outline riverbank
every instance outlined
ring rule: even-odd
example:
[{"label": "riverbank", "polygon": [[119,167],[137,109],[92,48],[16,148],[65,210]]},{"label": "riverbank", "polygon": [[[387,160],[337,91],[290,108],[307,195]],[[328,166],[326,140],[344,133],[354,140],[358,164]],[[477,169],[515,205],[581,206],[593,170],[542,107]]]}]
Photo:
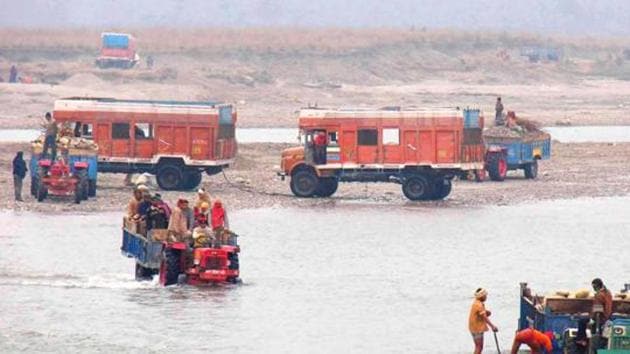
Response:
[{"label": "riverbank", "polygon": [[[221,197],[231,210],[272,207],[325,207],[345,204],[355,206],[382,204],[389,208],[424,207],[474,207],[488,205],[511,205],[542,200],[610,196],[624,196],[630,193],[630,143],[608,144],[570,144],[554,143],[552,160],[540,163],[538,180],[524,180],[521,171],[511,172],[505,182],[490,182],[455,181],[451,195],[445,201],[415,203],[404,198],[399,185],[391,183],[340,183],[339,191],[331,198],[318,199],[299,199],[291,194],[288,181],[281,181],[275,174],[274,169],[279,163],[280,152],[290,144],[259,143],[255,144],[241,144],[235,165],[223,174],[212,176],[204,176],[202,184],[215,197]],[[0,191],[0,209],[22,211],[55,212],[82,212],[89,213],[124,210],[131,193],[129,187],[124,185],[124,174],[99,174],[97,197],[76,205],[69,200],[52,199],[40,204],[30,194],[30,178],[25,179],[23,191],[24,202],[13,202],[11,162],[8,158],[0,162],[0,182],[7,187]],[[11,158],[17,150],[28,151],[28,144],[6,144],[0,144],[0,154]],[[183,196],[194,199],[194,192],[171,192],[161,191],[163,198],[171,203]]]}]

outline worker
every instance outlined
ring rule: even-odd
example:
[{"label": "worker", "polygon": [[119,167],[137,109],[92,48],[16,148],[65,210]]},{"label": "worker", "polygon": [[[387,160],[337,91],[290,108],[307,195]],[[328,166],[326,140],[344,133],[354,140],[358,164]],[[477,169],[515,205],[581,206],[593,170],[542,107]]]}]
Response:
[{"label": "worker", "polygon": [[206,221],[201,221],[198,226],[196,226],[193,230],[192,236],[194,241],[193,246],[194,248],[205,247],[209,247],[214,238],[212,231],[208,227],[207,219]]},{"label": "worker", "polygon": [[172,212],[170,206],[166,202],[162,200],[161,195],[162,194],[156,193],[153,198],[153,202],[155,206],[159,208],[163,211],[165,215],[167,220],[170,219],[170,216]]},{"label": "worker", "polygon": [[495,106],[495,126],[501,126],[505,124],[503,113],[504,107],[501,100],[501,97],[497,97],[497,100]]},{"label": "worker", "polygon": [[199,188],[197,191],[197,200],[196,200],[194,208],[197,209],[201,207],[202,203],[204,203],[204,202],[208,204],[208,206],[212,205],[211,200],[211,198],[208,192],[203,188]]},{"label": "worker", "polygon": [[607,344],[607,340],[601,336],[604,325],[610,320],[612,313],[612,308],[613,298],[611,293],[605,286],[603,282],[600,278],[594,278],[591,283],[595,293],[593,300],[593,307],[591,313],[591,319],[594,325],[593,330],[593,334],[599,334],[598,338],[599,342],[594,343],[594,347],[598,349],[604,348]]},{"label": "worker", "polygon": [[142,198],[138,205],[138,215],[139,215],[141,219],[146,219],[153,204],[151,193],[147,191],[143,191],[142,196]]},{"label": "worker", "polygon": [[147,230],[156,229],[167,229],[168,225],[168,218],[164,209],[160,206],[161,198],[154,195],[151,199],[152,204],[149,209],[146,220],[147,222]]},{"label": "worker", "polygon": [[225,229],[229,227],[228,224],[227,214],[222,204],[221,199],[217,198],[214,203],[211,212],[211,223],[212,229],[215,234],[215,248],[223,243],[223,236]]},{"label": "worker", "polygon": [[48,149],[51,149],[51,160],[55,161],[56,157],[57,149],[56,141],[58,132],[58,127],[52,116],[50,112],[47,112],[45,116],[45,139],[42,154],[42,156],[47,156],[48,152]]},{"label": "worker", "polygon": [[490,321],[489,317],[492,313],[485,309],[485,302],[487,299],[488,291],[482,288],[478,288],[474,294],[475,299],[474,300],[471,307],[469,317],[469,328],[474,342],[475,348],[474,353],[479,354],[483,352],[484,338],[484,334],[488,329],[488,325],[495,333],[499,329]]},{"label": "worker", "polygon": [[28,170],[25,162],[23,158],[23,151],[18,151],[15,156],[12,163],[13,171],[14,187],[15,201],[23,201],[21,194],[22,192],[23,180],[25,177]]},{"label": "worker", "polygon": [[200,206],[194,208],[194,215],[195,221],[194,226],[197,226],[201,221],[208,223],[208,222],[210,218],[210,207],[209,203],[205,202],[202,202]]},{"label": "worker", "polygon": [[16,83],[17,81],[18,72],[16,66],[14,65],[12,65],[10,69],[9,78],[9,83]]},{"label": "worker", "polygon": [[313,138],[314,154],[314,160],[315,164],[326,164],[326,151],[327,139],[325,131],[316,132]]},{"label": "worker", "polygon": [[512,347],[511,354],[517,354],[521,345],[524,344],[530,347],[532,354],[542,354],[544,349],[546,354],[552,354],[553,348],[552,344],[554,337],[552,332],[541,332],[532,328],[527,328],[517,332],[514,339]]},{"label": "worker", "polygon": [[188,205],[189,203],[187,199],[180,198],[177,203],[177,205],[174,209],[169,220],[168,226],[168,230],[175,235],[178,240],[182,240],[191,235],[188,217],[186,209],[190,209]]},{"label": "worker", "polygon": [[133,218],[137,217],[138,213],[138,207],[142,200],[142,196],[144,192],[150,190],[146,186],[141,184],[137,188],[133,190],[133,195],[127,204],[127,218]]}]

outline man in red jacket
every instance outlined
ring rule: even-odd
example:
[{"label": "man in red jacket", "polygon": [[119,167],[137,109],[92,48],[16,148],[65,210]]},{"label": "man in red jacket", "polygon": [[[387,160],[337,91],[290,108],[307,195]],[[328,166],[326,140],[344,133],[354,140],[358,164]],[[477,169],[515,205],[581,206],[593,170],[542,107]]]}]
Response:
[{"label": "man in red jacket", "polygon": [[224,230],[229,227],[228,225],[228,221],[226,212],[221,201],[218,197],[215,201],[211,210],[211,223],[212,229],[215,234],[215,247],[219,247],[223,243],[223,238]]},{"label": "man in red jacket", "polygon": [[325,131],[320,131],[315,134],[313,138],[314,152],[314,160],[315,164],[326,164],[326,153],[327,137]]}]

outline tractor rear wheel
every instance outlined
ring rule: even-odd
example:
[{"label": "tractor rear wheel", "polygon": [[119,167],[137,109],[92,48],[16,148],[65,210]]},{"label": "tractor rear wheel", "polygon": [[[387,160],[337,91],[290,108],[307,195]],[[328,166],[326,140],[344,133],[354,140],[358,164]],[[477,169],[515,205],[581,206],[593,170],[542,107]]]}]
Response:
[{"label": "tractor rear wheel", "polygon": [[430,199],[433,194],[433,189],[426,178],[421,175],[413,175],[405,179],[402,185],[402,190],[404,195],[410,200],[416,201],[421,200],[426,200]]},{"label": "tractor rear wheel", "polygon": [[533,179],[537,178],[538,170],[538,165],[537,160],[535,160],[531,163],[527,164],[523,167],[526,179]]},{"label": "tractor rear wheel", "polygon": [[177,165],[172,163],[167,163],[158,167],[157,175],[156,176],[157,182],[160,188],[164,190],[178,190],[182,188],[183,183],[184,179],[184,175],[181,168]]},{"label": "tractor rear wheel", "polygon": [[74,195],[74,201],[76,204],[80,204],[80,202],[84,199],[83,196],[83,190],[79,181],[75,186]]},{"label": "tractor rear wheel", "polygon": [[179,274],[181,273],[181,251],[172,249],[166,249],[163,255],[164,255],[162,263],[160,269],[160,283],[164,286],[174,285],[178,283]]},{"label": "tractor rear wheel", "polygon": [[488,173],[491,180],[496,181],[502,181],[506,178],[508,168],[507,163],[506,156],[502,153],[490,153],[487,160]]},{"label": "tractor rear wheel", "polygon": [[320,197],[330,197],[335,193],[338,188],[338,181],[336,177],[328,177],[324,178],[319,178],[319,183],[315,194]]},{"label": "tractor rear wheel", "polygon": [[293,174],[291,178],[290,185],[291,190],[295,196],[300,197],[306,198],[311,197],[316,193],[319,183],[318,178],[315,173],[309,170],[301,170]]},{"label": "tractor rear wheel", "polygon": [[452,189],[452,184],[451,180],[442,178],[437,178],[434,183],[433,200],[441,200],[447,197],[450,193]]},{"label": "tractor rear wheel", "polygon": [[201,182],[202,178],[202,176],[201,172],[193,170],[192,170],[185,172],[184,176],[183,189],[186,190],[193,190],[197,188]]},{"label": "tractor rear wheel", "polygon": [[153,269],[147,268],[138,263],[136,263],[135,268],[135,279],[138,281],[151,281],[155,272]]}]

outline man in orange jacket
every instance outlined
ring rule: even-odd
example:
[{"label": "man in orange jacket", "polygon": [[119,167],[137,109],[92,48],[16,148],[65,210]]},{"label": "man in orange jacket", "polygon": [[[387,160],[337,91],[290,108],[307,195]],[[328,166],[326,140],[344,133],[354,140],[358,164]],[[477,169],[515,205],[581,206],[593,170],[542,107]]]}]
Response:
[{"label": "man in orange jacket", "polygon": [[542,354],[543,348],[547,354],[551,354],[553,349],[552,342],[553,336],[553,332],[547,332],[543,333],[532,328],[528,328],[517,332],[512,347],[511,354],[517,354],[521,345],[521,343],[529,346],[532,354]]}]

